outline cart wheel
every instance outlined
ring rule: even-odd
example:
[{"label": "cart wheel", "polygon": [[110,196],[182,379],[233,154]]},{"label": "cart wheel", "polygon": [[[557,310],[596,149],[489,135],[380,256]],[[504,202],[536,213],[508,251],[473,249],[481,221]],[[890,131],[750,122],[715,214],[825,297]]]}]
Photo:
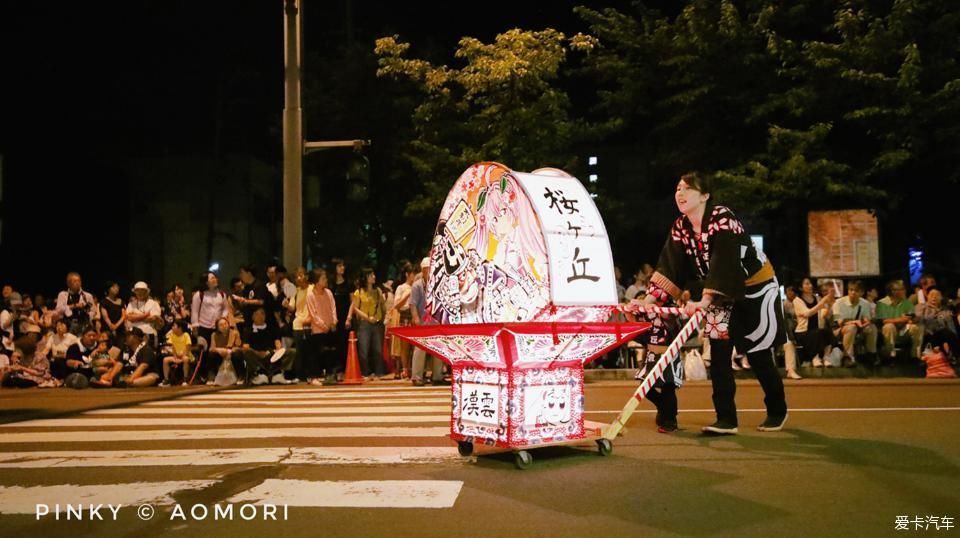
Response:
[{"label": "cart wheel", "polygon": [[474,448],[473,442],[461,441],[458,444],[458,451],[461,456],[466,457],[472,455]]},{"label": "cart wheel", "polygon": [[611,454],[613,450],[613,446],[611,441],[604,438],[596,441],[600,455],[607,456]]},{"label": "cart wheel", "polygon": [[533,456],[527,451],[523,450],[515,453],[515,465],[518,469],[522,470],[527,468],[531,465],[533,461]]}]

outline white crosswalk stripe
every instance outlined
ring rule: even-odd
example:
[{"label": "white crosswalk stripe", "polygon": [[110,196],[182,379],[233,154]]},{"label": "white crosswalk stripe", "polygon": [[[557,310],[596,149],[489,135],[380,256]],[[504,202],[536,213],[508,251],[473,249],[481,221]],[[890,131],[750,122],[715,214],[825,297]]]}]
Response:
[{"label": "white crosswalk stripe", "polygon": [[280,439],[371,438],[444,438],[449,432],[449,389],[427,389],[438,396],[423,398],[424,391],[410,387],[355,390],[338,388],[246,390],[228,390],[170,400],[154,401],[127,408],[97,410],[84,413],[76,417],[33,420],[0,425],[4,433],[0,438],[0,445],[44,443],[98,443],[115,442]]},{"label": "white crosswalk stripe", "polygon": [[[34,513],[35,502],[53,503],[122,503],[126,506],[152,501],[169,504],[177,491],[209,488],[219,482],[202,469],[211,467],[271,464],[289,466],[328,465],[385,465],[469,461],[459,456],[455,445],[449,438],[450,388],[378,387],[300,388],[230,389],[169,400],[153,401],[127,407],[94,410],[67,417],[0,424],[0,469],[39,473],[46,469],[94,469],[101,476],[110,476],[109,469],[196,468],[198,480],[86,484],[82,479],[56,486],[38,478],[33,485],[22,486],[0,481],[0,514]],[[425,481],[339,482],[286,479],[269,480],[230,497],[229,502],[262,503],[267,497],[292,506],[418,507],[437,508],[453,506],[463,483],[456,481]]]}]

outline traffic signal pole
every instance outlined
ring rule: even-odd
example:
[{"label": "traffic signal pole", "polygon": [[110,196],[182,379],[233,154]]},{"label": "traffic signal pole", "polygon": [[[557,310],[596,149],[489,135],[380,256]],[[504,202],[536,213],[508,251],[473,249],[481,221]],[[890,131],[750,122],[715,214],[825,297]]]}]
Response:
[{"label": "traffic signal pole", "polygon": [[285,99],[283,119],[283,223],[282,238],[284,263],[291,271],[303,264],[302,239],[303,220],[302,213],[302,161],[303,149],[301,90],[302,71],[301,38],[301,0],[284,0],[285,76]]}]

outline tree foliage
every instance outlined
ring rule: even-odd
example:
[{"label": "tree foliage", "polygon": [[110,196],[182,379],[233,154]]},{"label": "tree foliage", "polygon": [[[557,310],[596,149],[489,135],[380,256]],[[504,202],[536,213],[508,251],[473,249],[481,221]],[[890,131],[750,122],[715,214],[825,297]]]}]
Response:
[{"label": "tree foliage", "polygon": [[499,34],[491,44],[469,37],[462,38],[454,55],[456,66],[434,64],[426,60],[407,57],[411,45],[389,36],[376,41],[375,52],[379,58],[378,75],[412,84],[420,99],[411,119],[416,136],[404,149],[404,155],[417,174],[423,189],[408,205],[408,215],[435,215],[453,181],[471,163],[495,159],[519,170],[529,170],[549,165],[562,167],[571,166],[571,145],[600,129],[571,114],[571,99],[560,84],[561,72],[571,51],[589,52],[597,45],[594,38],[580,34],[568,38],[557,30],[525,31],[515,29]]},{"label": "tree foliage", "polygon": [[958,184],[958,88],[960,84],[960,4],[932,0],[848,1],[804,0],[796,2],[691,0],[676,14],[664,14],[639,5],[636,13],[576,8],[600,43],[590,61],[600,85],[598,109],[609,115],[623,113],[623,124],[641,152],[650,157],[652,176],[673,176],[686,167],[716,171],[726,195],[741,204],[771,210],[799,201],[814,207],[851,204],[872,205],[882,210],[898,207],[903,181]]}]

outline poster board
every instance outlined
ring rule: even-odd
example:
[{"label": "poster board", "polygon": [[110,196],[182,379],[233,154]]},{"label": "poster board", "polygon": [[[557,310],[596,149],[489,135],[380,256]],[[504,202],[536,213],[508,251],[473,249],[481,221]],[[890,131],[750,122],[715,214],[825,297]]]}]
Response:
[{"label": "poster board", "polygon": [[817,211],[808,213],[809,255],[810,275],[814,277],[855,277],[876,276],[880,274],[879,235],[877,218],[866,209],[859,210]]}]

